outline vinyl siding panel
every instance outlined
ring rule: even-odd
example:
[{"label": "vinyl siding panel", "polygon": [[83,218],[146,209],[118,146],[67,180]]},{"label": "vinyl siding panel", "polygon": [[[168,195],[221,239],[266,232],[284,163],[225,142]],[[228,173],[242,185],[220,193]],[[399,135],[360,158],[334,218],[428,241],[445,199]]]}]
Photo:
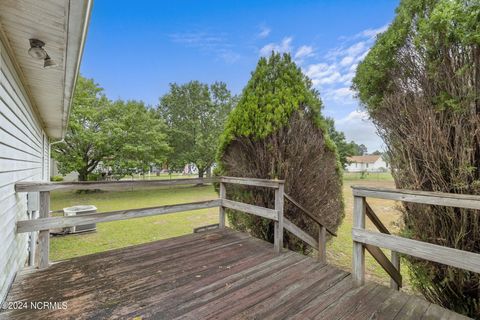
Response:
[{"label": "vinyl siding panel", "polygon": [[1,245],[0,256],[0,301],[3,301],[16,274],[25,265],[28,254],[27,248],[28,244],[28,234],[16,234],[15,229],[16,222],[27,218],[27,195],[23,193],[15,193],[14,186],[17,181],[27,181],[48,180],[49,154],[49,147],[48,138],[44,133],[41,123],[36,116],[23,87],[8,56],[2,43],[0,41],[0,241]]}]

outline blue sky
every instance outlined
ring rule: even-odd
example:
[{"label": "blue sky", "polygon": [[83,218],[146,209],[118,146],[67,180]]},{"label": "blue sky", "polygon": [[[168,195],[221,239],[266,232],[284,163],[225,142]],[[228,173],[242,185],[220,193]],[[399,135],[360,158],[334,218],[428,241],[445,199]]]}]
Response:
[{"label": "blue sky", "polygon": [[392,20],[399,0],[275,1],[196,1],[192,0],[150,1],[113,1],[97,0],[94,5],[81,71],[84,76],[95,79],[104,89],[109,99],[138,99],[155,107],[160,96],[168,91],[169,82],[184,83],[194,79],[204,82],[225,81],[232,92],[240,94],[260,56],[268,54],[272,50],[290,53],[319,90],[325,106],[323,114],[335,118],[338,129],[344,131],[348,139],[367,145],[370,152],[382,148],[382,143],[349,89],[356,65],[363,58],[374,41],[375,35],[385,29]]}]

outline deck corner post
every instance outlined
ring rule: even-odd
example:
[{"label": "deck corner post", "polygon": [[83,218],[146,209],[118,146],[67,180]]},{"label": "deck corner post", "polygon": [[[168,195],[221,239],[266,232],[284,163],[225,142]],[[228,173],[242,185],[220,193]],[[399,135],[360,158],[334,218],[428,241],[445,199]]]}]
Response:
[{"label": "deck corner post", "polygon": [[326,255],[326,227],[322,225],[319,229],[318,244],[318,252],[317,261],[321,263],[325,263],[327,262]]},{"label": "deck corner post", "polygon": [[275,252],[280,253],[283,247],[283,238],[284,228],[283,224],[284,208],[284,183],[279,183],[278,187],[275,191],[275,209],[278,214],[278,221],[275,221],[274,226],[274,248]]},{"label": "deck corner post", "polygon": [[[395,268],[400,274],[400,255],[399,253],[395,251],[391,251],[391,262],[392,264]],[[400,286],[392,277],[390,280],[390,287],[395,290],[400,290]]]},{"label": "deck corner post", "polygon": [[[225,208],[223,205],[223,203],[220,203],[219,212],[219,228],[221,229],[225,228]],[[224,182],[220,181],[220,185],[219,196],[221,201],[223,201],[225,198],[226,200],[226,187]]]},{"label": "deck corner post", "polygon": [[[365,248],[362,243],[354,241],[353,244],[353,268],[352,266],[353,279],[356,286],[362,286],[365,282]],[[353,215],[353,227],[360,229],[365,229],[366,203],[365,197],[354,196]]]},{"label": "deck corner post", "polygon": [[[50,232],[47,228],[47,230],[43,230],[39,231],[38,238],[38,249],[39,253],[38,262],[38,268],[41,269],[45,268],[49,266],[49,244]],[[40,203],[39,218],[48,218],[50,209],[50,191],[40,191],[40,195],[39,197]]]}]

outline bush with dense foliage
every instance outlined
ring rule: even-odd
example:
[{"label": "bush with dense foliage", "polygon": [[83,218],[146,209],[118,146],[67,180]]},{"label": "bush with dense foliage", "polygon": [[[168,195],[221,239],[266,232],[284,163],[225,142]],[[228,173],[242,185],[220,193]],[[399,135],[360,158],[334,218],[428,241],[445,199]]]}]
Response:
[{"label": "bush with dense foliage", "polygon": [[[396,18],[387,31],[378,38],[375,45],[358,68],[354,83],[354,87],[388,146],[395,182],[398,188],[480,195],[480,5],[479,1],[441,0],[402,0],[397,11]],[[415,239],[472,252],[480,253],[480,214],[473,210],[412,204],[405,204],[403,217],[404,223],[403,234]],[[431,262],[408,258],[414,284],[428,300],[473,317],[480,318],[480,276],[474,273]]]},{"label": "bush with dense foliage", "polygon": [[[344,216],[341,187],[341,167],[337,156],[335,144],[328,138],[327,125],[321,114],[322,103],[317,92],[313,89],[310,81],[295,64],[287,54],[283,55],[273,53],[268,59],[261,58],[247,85],[243,91],[237,106],[230,114],[221,141],[218,157],[219,174],[242,177],[274,179],[286,179],[285,192],[316,215],[335,231]],[[228,214],[231,225],[238,229],[249,232],[255,236],[273,242],[273,221],[251,215],[229,210]],[[274,195],[273,190],[227,186],[227,196],[236,200],[266,207],[274,207]],[[285,215],[297,225],[316,237],[318,227],[297,208],[285,201]],[[285,233],[285,242],[289,248],[304,251],[309,249],[294,236]]]}]

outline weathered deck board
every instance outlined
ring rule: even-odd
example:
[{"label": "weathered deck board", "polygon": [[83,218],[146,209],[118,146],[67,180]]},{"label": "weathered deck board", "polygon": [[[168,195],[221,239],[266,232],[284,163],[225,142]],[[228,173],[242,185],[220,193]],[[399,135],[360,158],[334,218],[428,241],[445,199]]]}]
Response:
[{"label": "weathered deck board", "polygon": [[67,302],[68,308],[64,310],[14,310],[0,313],[0,319],[127,319],[138,317],[145,319],[417,319],[462,319],[463,317],[422,300],[370,282],[363,287],[355,288],[351,276],[346,272],[293,252],[274,253],[273,245],[244,234],[225,229],[194,234],[77,258],[54,264],[47,269],[19,274],[6,301],[34,301]]}]

